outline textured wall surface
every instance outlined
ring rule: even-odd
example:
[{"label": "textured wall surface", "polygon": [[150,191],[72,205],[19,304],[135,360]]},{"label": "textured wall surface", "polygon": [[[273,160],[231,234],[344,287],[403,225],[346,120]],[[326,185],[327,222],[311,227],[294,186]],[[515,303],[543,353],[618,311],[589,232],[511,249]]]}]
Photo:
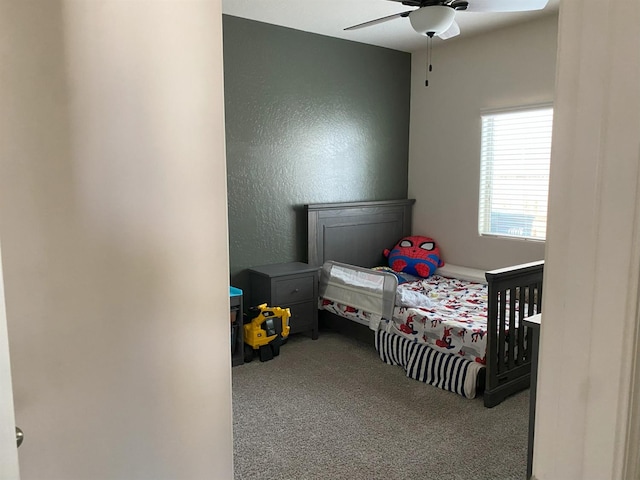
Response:
[{"label": "textured wall surface", "polygon": [[411,58],[407,53],[331,38],[228,16],[223,16],[228,195],[231,274],[233,285],[246,286],[246,268],[255,265],[294,261],[306,261],[306,222],[302,205],[309,203],[377,200],[406,198],[407,184]]}]

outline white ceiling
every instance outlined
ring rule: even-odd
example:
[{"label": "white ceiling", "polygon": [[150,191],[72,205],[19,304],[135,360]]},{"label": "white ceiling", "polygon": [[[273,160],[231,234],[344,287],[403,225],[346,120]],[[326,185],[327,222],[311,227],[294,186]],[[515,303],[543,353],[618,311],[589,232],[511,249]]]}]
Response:
[{"label": "white ceiling", "polygon": [[[305,31],[408,52],[413,52],[425,49],[427,44],[426,37],[418,34],[413,30],[407,18],[400,18],[365,28],[345,32],[344,28],[378,18],[413,9],[397,1],[379,0],[222,0],[222,9],[225,14]],[[531,20],[540,16],[557,13],[560,0],[550,0],[544,10],[521,13],[477,13],[456,11],[456,19],[461,31],[461,35],[446,41],[451,42],[458,38],[475,34],[516,23]],[[444,40],[434,39],[434,46]]]}]

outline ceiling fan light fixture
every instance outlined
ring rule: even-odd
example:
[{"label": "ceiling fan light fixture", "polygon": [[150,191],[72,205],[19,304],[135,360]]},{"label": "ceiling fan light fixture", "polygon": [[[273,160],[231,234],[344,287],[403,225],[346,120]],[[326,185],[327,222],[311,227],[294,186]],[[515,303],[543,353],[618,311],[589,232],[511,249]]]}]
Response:
[{"label": "ceiling fan light fixture", "polygon": [[408,15],[412,26],[417,33],[422,34],[432,33],[437,35],[449,29],[453,23],[455,15],[455,10],[451,7],[439,5],[426,6],[413,11]]}]

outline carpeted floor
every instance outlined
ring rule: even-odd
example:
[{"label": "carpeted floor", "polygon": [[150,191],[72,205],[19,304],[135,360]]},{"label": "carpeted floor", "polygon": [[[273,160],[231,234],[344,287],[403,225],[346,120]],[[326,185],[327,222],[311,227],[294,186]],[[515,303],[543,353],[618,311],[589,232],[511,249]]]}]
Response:
[{"label": "carpeted floor", "polygon": [[471,400],[407,378],[401,368],[387,365],[381,361],[373,347],[334,332],[322,332],[316,342],[305,336],[292,336],[282,348],[279,356],[268,362],[257,361],[233,368],[234,462],[236,480],[272,479],[277,480],[331,479],[404,480],[435,479],[495,480],[524,479],[526,475],[528,412],[528,390],[517,394],[492,409],[484,408],[481,397]]}]

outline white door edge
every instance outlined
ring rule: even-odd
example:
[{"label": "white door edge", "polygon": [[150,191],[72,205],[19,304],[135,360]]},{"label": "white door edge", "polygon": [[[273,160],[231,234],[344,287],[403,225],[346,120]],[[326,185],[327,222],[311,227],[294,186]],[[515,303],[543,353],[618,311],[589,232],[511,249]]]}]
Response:
[{"label": "white door edge", "polygon": [[0,261],[0,478],[7,480],[19,480],[19,471],[15,427],[15,419],[9,350],[7,323],[2,266]]}]

